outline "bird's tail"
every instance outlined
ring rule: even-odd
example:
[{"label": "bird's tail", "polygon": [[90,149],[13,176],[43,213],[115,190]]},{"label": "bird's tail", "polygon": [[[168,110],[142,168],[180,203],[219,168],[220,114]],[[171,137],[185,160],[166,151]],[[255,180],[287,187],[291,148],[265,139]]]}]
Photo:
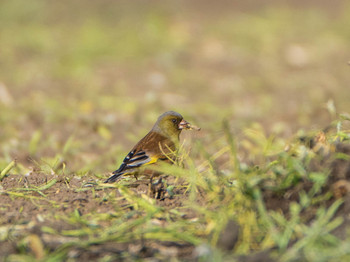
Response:
[{"label": "bird's tail", "polygon": [[104,183],[112,183],[118,180],[125,172],[121,171],[121,173],[119,170],[115,170],[113,173],[113,175],[107,179]]}]

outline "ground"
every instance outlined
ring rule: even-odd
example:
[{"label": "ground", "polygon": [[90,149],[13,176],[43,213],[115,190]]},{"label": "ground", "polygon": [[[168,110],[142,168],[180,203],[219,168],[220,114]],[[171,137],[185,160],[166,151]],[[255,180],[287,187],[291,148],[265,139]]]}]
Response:
[{"label": "ground", "polygon": [[[349,88],[349,5],[346,0],[328,1],[165,1],[67,1],[51,2],[36,0],[27,5],[20,0],[0,1],[0,258],[5,261],[81,261],[85,260],[118,261],[148,260],[201,261],[349,261],[350,239],[348,234],[350,201]],[[190,122],[203,128],[199,131],[182,132],[178,164],[157,167],[163,174],[162,181],[128,177],[114,184],[102,183],[119,165],[134,144],[148,132],[159,115],[168,110],[178,111]]]}]

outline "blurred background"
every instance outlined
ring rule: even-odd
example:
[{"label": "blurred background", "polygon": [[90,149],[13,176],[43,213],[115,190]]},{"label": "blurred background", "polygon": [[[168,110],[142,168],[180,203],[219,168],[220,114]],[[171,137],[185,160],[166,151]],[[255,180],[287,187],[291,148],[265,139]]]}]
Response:
[{"label": "blurred background", "polygon": [[222,136],[222,121],[227,120],[236,132],[251,125],[260,125],[267,133],[288,137],[300,129],[310,130],[328,125],[336,112],[350,112],[350,69],[349,62],[350,32],[350,2],[343,0],[323,1],[269,1],[265,0],[233,1],[114,1],[110,0],[88,1],[0,0],[0,163],[7,163],[15,156],[26,168],[37,161],[56,162],[58,156],[73,172],[104,172],[113,170],[133,144],[149,130],[158,116],[167,110],[177,110],[188,120],[203,128],[200,134],[184,134],[187,139],[200,139],[208,145]]}]

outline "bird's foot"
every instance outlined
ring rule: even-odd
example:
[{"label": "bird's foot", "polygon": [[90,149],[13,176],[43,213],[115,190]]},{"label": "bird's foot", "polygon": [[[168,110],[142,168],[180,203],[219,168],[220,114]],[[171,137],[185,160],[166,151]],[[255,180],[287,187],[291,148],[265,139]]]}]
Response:
[{"label": "bird's foot", "polygon": [[157,199],[162,199],[164,196],[166,191],[165,188],[163,181],[162,183],[162,178],[159,178],[159,180],[157,182],[153,183],[153,176],[150,180],[148,194],[149,192],[149,197]]}]

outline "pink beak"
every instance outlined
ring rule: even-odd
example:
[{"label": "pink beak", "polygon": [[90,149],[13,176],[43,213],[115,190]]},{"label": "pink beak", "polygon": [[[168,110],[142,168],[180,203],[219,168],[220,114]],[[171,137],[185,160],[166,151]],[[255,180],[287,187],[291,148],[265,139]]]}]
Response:
[{"label": "pink beak", "polygon": [[193,130],[193,129],[198,131],[202,128],[197,127],[193,125],[192,125],[188,122],[183,119],[179,124],[178,127],[178,129],[183,130],[181,129],[189,130]]}]

